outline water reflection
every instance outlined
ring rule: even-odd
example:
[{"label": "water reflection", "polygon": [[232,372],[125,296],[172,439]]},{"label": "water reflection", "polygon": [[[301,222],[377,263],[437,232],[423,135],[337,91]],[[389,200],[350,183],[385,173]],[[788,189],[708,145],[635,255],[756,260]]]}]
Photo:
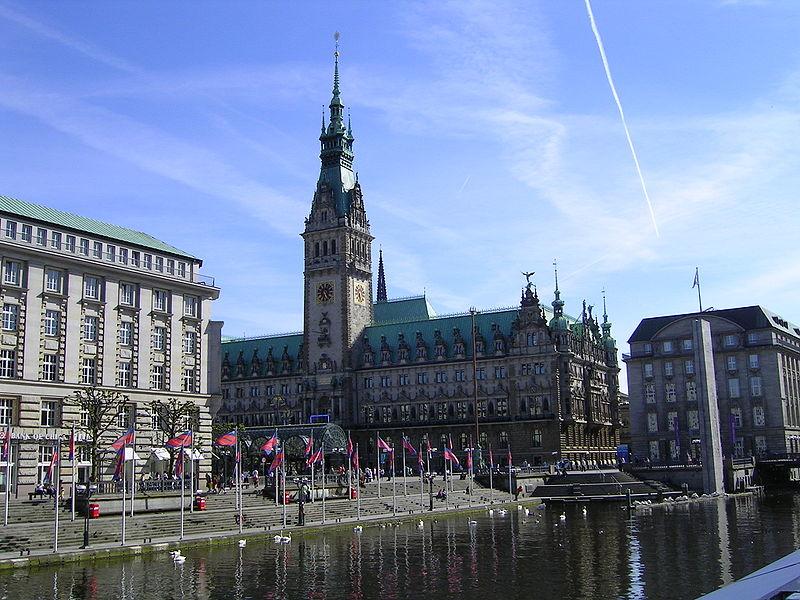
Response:
[{"label": "water reflection", "polygon": [[800,541],[800,506],[793,496],[760,499],[748,497],[636,511],[632,516],[615,505],[591,506],[585,518],[578,507],[566,507],[566,521],[558,519],[562,509],[552,510],[478,516],[471,526],[464,515],[426,520],[421,528],[416,520],[387,528],[367,527],[361,534],[345,529],[304,537],[296,534],[291,545],[275,544],[271,538],[248,542],[247,547],[217,547],[186,550],[187,562],[178,566],[167,556],[138,557],[127,561],[63,565],[57,570],[18,571],[0,575],[0,598],[113,599],[199,598],[203,600],[313,598],[362,600],[366,599],[527,597],[546,598],[692,598],[743,575],[793,550]]}]

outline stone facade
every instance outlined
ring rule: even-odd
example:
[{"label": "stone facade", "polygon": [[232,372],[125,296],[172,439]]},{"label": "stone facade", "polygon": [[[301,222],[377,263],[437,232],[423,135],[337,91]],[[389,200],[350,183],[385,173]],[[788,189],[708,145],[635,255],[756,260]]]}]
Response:
[{"label": "stone facade", "polygon": [[700,317],[711,324],[713,375],[716,386],[721,443],[724,456],[738,458],[800,451],[800,328],[759,305],[747,307],[644,319],[629,340],[630,353],[623,356],[627,364],[633,453],[641,459],[649,458],[655,464],[676,464],[696,460],[700,455],[700,416],[698,404],[700,371],[696,345],[693,341],[692,323]]},{"label": "stone facade", "polygon": [[517,464],[527,461],[535,465],[565,458],[584,464],[613,464],[619,437],[617,348],[605,313],[602,325],[585,303],[580,319],[565,316],[556,278],[556,295],[551,308],[542,305],[531,283],[525,287],[517,307],[437,317],[424,296],[393,300],[387,299],[382,256],[379,267],[378,298],[373,302],[371,235],[360,184],[352,169],[354,137],[349,123],[345,126],[340,92],[337,55],[329,122],[321,131],[321,170],[303,235],[305,245],[304,332],[224,342],[221,381],[223,399],[215,418],[220,422],[233,422],[255,427],[296,424],[316,419],[329,419],[351,431],[365,459],[374,454],[376,431],[399,447],[404,432],[416,447],[424,437],[439,449],[451,438],[457,454],[477,441],[485,454],[491,443],[497,463],[505,462],[509,446]]},{"label": "stone facade", "polygon": [[[40,482],[51,458],[55,439],[66,443],[72,423],[81,421],[77,408],[63,404],[63,398],[90,384],[127,393],[134,407],[130,414],[119,416],[120,429],[109,433],[109,444],[133,423],[137,430],[137,451],[144,461],[137,465],[137,473],[159,468],[149,457],[151,447],[164,443],[146,408],[150,400],[172,397],[197,403],[199,414],[199,441],[210,442],[209,396],[218,390],[218,377],[209,378],[210,368],[218,367],[221,324],[210,321],[212,299],[218,298],[219,290],[199,273],[201,261],[147,235],[15,200],[0,197],[0,252],[2,256],[2,334],[0,338],[0,426],[12,425],[14,466],[12,479],[22,492]],[[78,439],[78,466],[81,479],[88,477],[88,457]],[[113,470],[113,457],[103,464],[102,477],[107,478]],[[70,463],[62,461],[62,477],[71,478]],[[208,468],[210,460],[203,460],[199,468]]]}]

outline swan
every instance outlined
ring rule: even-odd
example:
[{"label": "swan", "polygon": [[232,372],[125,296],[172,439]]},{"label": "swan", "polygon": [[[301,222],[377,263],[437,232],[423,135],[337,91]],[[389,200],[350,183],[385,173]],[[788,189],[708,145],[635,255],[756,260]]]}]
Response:
[{"label": "swan", "polygon": [[559,518],[562,521],[566,521],[566,517],[567,518],[565,513],[562,513]]},{"label": "swan", "polygon": [[281,537],[283,536],[279,535],[275,535],[274,538],[273,537],[275,543],[280,543]]},{"label": "swan", "polygon": [[527,508],[525,508],[524,513],[525,516],[529,516],[530,514],[530,510]]},{"label": "swan", "polygon": [[238,545],[240,548],[244,548],[246,546],[247,542],[247,540],[245,539],[241,539],[238,541]]},{"label": "swan", "polygon": [[585,518],[587,516],[588,512],[587,508],[585,507],[584,506],[582,510],[582,514]]},{"label": "swan", "polygon": [[360,525],[358,525],[353,528],[353,531],[357,533],[361,533],[363,531],[363,527]]},{"label": "swan", "polygon": [[518,511],[522,511],[523,509],[522,505],[518,505],[517,508]]},{"label": "swan", "polygon": [[186,557],[182,555],[176,555],[173,560],[177,564],[182,564],[186,561]]},{"label": "swan", "polygon": [[281,536],[280,541],[281,544],[287,544],[291,543],[291,535],[287,536]]},{"label": "swan", "polygon": [[472,519],[468,520],[468,524],[471,526],[477,525],[477,521],[475,520],[470,520]]},{"label": "swan", "polygon": [[494,514],[494,510],[489,508],[488,513],[489,516],[493,516]]},{"label": "swan", "polygon": [[181,554],[180,550],[173,550],[175,551],[170,551],[170,555],[173,559],[179,556],[181,556]]},{"label": "swan", "polygon": [[419,520],[417,526],[419,529],[423,529],[424,527],[424,522],[421,520]]}]

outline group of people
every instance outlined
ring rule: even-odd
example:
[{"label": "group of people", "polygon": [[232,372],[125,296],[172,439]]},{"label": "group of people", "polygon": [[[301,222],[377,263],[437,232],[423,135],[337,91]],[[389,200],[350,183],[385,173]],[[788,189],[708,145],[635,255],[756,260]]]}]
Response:
[{"label": "group of people", "polygon": [[[221,475],[213,475],[207,472],[206,477],[206,485],[207,489],[210,493],[225,494],[227,490],[235,488],[236,482],[234,476],[225,477]],[[252,484],[253,489],[257,490],[259,488],[260,476],[258,470],[255,469],[251,471],[246,471],[242,473],[240,481],[243,487],[248,487]]]}]

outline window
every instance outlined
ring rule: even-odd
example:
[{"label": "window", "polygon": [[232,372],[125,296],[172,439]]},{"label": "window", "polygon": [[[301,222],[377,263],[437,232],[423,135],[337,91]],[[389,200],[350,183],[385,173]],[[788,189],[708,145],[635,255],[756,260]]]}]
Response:
[{"label": "window", "polygon": [[44,322],[44,334],[48,336],[57,336],[59,333],[60,312],[55,310],[46,310]]},{"label": "window", "polygon": [[22,266],[20,262],[14,261],[7,261],[4,263],[3,278],[3,283],[5,284],[17,286],[21,285],[21,280]]},{"label": "window", "polygon": [[189,354],[195,353],[196,345],[196,332],[192,331],[185,331],[183,339],[183,352]]},{"label": "window", "polygon": [[427,384],[428,382],[428,376],[427,372],[418,372],[417,375],[417,383],[420,384]]},{"label": "window", "polygon": [[117,385],[121,387],[131,387],[132,378],[131,375],[131,363],[126,361],[118,363],[118,370]]},{"label": "window", "polygon": [[96,381],[96,372],[95,359],[91,358],[84,358],[82,361],[81,380],[81,383],[86,384],[94,384]]},{"label": "window", "polygon": [[74,235],[67,235],[66,240],[65,247],[66,251],[74,253],[76,246],[76,239]]},{"label": "window", "polygon": [[684,362],[685,374],[688,375],[692,375],[695,373],[693,360],[687,360]]},{"label": "window", "polygon": [[447,382],[447,373],[443,371],[437,371],[435,374],[435,379],[436,383],[443,383]]},{"label": "window", "polygon": [[384,375],[380,377],[380,386],[383,387],[391,387],[392,383],[391,378],[392,377]]},{"label": "window", "polygon": [[16,239],[17,231],[17,223],[13,221],[6,221],[5,233],[6,237],[12,239]]},{"label": "window", "polygon": [[85,275],[84,278],[84,299],[99,300],[100,298],[101,283],[99,278],[95,276]]},{"label": "window", "polygon": [[198,302],[197,297],[193,296],[184,296],[184,312],[183,310],[185,316],[196,317],[198,316]]},{"label": "window", "polygon": [[128,407],[123,407],[118,410],[116,417],[116,423],[117,427],[122,429],[126,428],[130,426],[130,420],[131,414],[128,409]]},{"label": "window", "polygon": [[39,445],[38,452],[37,479],[37,483],[43,483],[49,472],[50,464],[52,460],[54,448],[53,444],[44,444]]},{"label": "window", "polygon": [[666,402],[676,402],[676,387],[675,383],[667,383],[665,387],[666,397]]},{"label": "window", "polygon": [[151,373],[151,388],[157,390],[164,390],[164,366],[159,364],[160,365],[153,365]]},{"label": "window", "polygon": [[751,332],[747,334],[747,340],[748,344],[754,344],[758,343],[759,339],[759,335],[755,332]]},{"label": "window", "polygon": [[481,367],[476,369],[476,376],[477,380],[485,380],[486,378],[486,372],[484,367]]},{"label": "window", "polygon": [[496,412],[497,416],[508,416],[508,402],[506,398],[502,398],[497,400],[496,404],[497,406]]},{"label": "window", "polygon": [[670,361],[666,361],[664,364],[664,373],[666,377],[672,377],[673,375],[673,363]]},{"label": "window", "polygon": [[129,321],[122,321],[119,326],[119,341],[120,345],[125,346],[130,346],[132,342],[133,327],[133,323]]},{"label": "window", "polygon": [[744,440],[741,436],[735,439],[734,446],[734,455],[736,458],[740,458],[744,456]]},{"label": "window", "polygon": [[670,431],[674,431],[677,429],[678,413],[674,411],[670,411],[672,412],[668,412],[667,416],[668,430]]},{"label": "window", "polygon": [[43,228],[37,228],[36,241],[37,245],[43,246],[47,246],[47,230]]},{"label": "window", "polygon": [[119,297],[120,304],[129,306],[133,306],[135,303],[135,288],[134,284],[121,282],[119,285],[120,292]]},{"label": "window", "polygon": [[166,264],[166,272],[169,274],[174,274],[174,270],[175,262],[173,259],[167,259]]},{"label": "window", "polygon": [[155,259],[155,267],[156,271],[161,272],[163,272],[164,265],[164,261],[163,257],[157,256]]},{"label": "window", "polygon": [[2,312],[2,329],[5,331],[16,331],[18,319],[18,306],[14,304],[4,304]]},{"label": "window", "polygon": [[454,374],[455,376],[455,381],[458,382],[464,382],[465,380],[465,371],[463,370],[456,370]]},{"label": "window", "polygon": [[143,257],[143,268],[149,270],[153,269],[152,268],[152,255],[148,254],[144,254]]},{"label": "window", "polygon": [[726,362],[727,370],[730,371],[735,372],[737,369],[737,363],[736,356],[729,356],[727,357],[726,358]]},{"label": "window", "polygon": [[42,380],[44,381],[53,382],[57,380],[58,356],[54,354],[46,354],[42,356]]},{"label": "window", "polygon": [[[182,381],[182,390],[186,392],[195,392],[195,369],[184,369]],[[285,393],[288,393],[288,384],[287,389]]]},{"label": "window", "polygon": [[89,342],[94,342],[97,340],[98,326],[99,319],[95,316],[85,316],[83,324],[83,340]]},{"label": "window", "polygon": [[742,418],[741,409],[738,407],[732,407],[730,410],[732,422],[735,427],[738,428],[742,427]]},{"label": "window", "polygon": [[648,432],[653,433],[658,432],[658,428],[657,413],[648,413]]},{"label": "window", "polygon": [[730,398],[740,398],[740,383],[738,378],[729,378],[728,381],[728,392]]},{"label": "window", "polygon": [[30,242],[32,241],[32,226],[23,224],[21,231],[21,238],[23,241]]},{"label": "window", "polygon": [[51,239],[51,247],[55,249],[61,249],[62,238],[62,234],[59,232],[53,232]]},{"label": "window", "polygon": [[448,418],[447,409],[447,403],[436,403],[436,409],[437,419],[441,420],[445,420]]},{"label": "window", "polygon": [[687,381],[686,384],[686,396],[688,401],[697,401],[697,392],[696,383],[693,381]]},{"label": "window", "polygon": [[495,379],[502,379],[506,378],[506,367],[504,366],[495,366],[494,369],[494,375]]},{"label": "window", "polygon": [[652,354],[652,344],[648,342],[644,342],[646,343],[643,343],[643,352],[646,354]]},{"label": "window", "polygon": [[364,377],[363,380],[363,388],[366,389],[370,389],[374,387],[373,382],[373,378],[371,377]]},{"label": "window", "polygon": [[688,410],[687,413],[687,417],[689,429],[693,431],[699,430],[699,412],[696,410]]},{"label": "window", "polygon": [[116,262],[116,246],[110,244],[106,246],[106,258],[111,262]]},{"label": "window", "polygon": [[505,431],[501,431],[499,435],[499,444],[505,446],[509,445],[508,444],[508,433]]},{"label": "window", "polygon": [[89,254],[89,240],[84,238],[81,238],[79,244],[79,251],[81,255],[88,256]]},{"label": "window", "polygon": [[168,292],[164,290],[154,289],[153,292],[153,310],[163,312],[167,311],[168,301]]},{"label": "window", "polygon": [[735,335],[729,334],[724,336],[723,343],[724,347],[728,348],[737,346],[738,340],[736,335]]},{"label": "window", "polygon": [[750,369],[752,370],[756,370],[760,368],[759,355],[755,354],[750,354],[749,357],[748,364]]},{"label": "window", "polygon": [[765,415],[763,406],[753,406],[753,422],[754,426],[762,427],[765,426]]},{"label": "window", "polygon": [[283,383],[285,384],[281,384],[281,394],[284,395],[288,395],[290,387],[289,384]]},{"label": "window", "polygon": [[757,455],[762,455],[767,453],[767,441],[765,436],[761,435],[762,436],[755,436],[754,438],[755,450]]},{"label": "window", "polygon": [[5,426],[12,425],[13,413],[13,399],[3,398],[0,401],[0,426]]},{"label": "window", "polygon": [[51,400],[41,400],[40,426],[53,427],[57,426],[57,420],[58,402]]},{"label": "window", "polygon": [[398,385],[401,386],[408,385],[409,383],[409,378],[408,374],[399,374],[398,377]]},{"label": "window", "polygon": [[760,397],[762,394],[762,384],[760,376],[755,376],[750,379],[750,386],[751,396],[756,397]]},{"label": "window", "polygon": [[129,257],[128,249],[124,248],[120,248],[119,251],[119,262],[123,264],[128,264],[128,255]]},{"label": "window", "polygon": [[542,429],[534,429],[532,433],[532,446],[535,448],[542,448]]},{"label": "window", "polygon": [[102,251],[103,246],[101,242],[93,242],[93,257],[96,258],[102,258],[103,250]]},{"label": "window", "polygon": [[666,353],[672,353],[673,351],[673,342],[671,341],[664,341],[662,345],[663,352]]},{"label": "window", "polygon": [[[184,278],[186,277],[186,263],[182,262],[178,262],[178,266],[177,273],[179,277]],[[335,254],[335,250],[333,253]]]},{"label": "window", "polygon": [[682,347],[684,351],[691,351],[693,348],[693,340],[691,339],[686,339],[682,340]]},{"label": "window", "polygon": [[161,326],[157,326],[153,328],[152,344],[154,350],[161,351],[165,350],[166,328]]},{"label": "window", "polygon": [[63,287],[63,274],[61,271],[53,269],[45,269],[45,289],[47,292],[62,293]]},{"label": "window", "polygon": [[648,403],[655,403],[655,385],[652,383],[646,383],[645,386],[645,401]]},{"label": "window", "polygon": [[645,363],[644,366],[644,377],[647,378],[652,378],[653,376],[653,367],[652,363]]},{"label": "window", "polygon": [[5,378],[13,378],[15,375],[15,351],[5,349],[0,351],[0,377]]}]

